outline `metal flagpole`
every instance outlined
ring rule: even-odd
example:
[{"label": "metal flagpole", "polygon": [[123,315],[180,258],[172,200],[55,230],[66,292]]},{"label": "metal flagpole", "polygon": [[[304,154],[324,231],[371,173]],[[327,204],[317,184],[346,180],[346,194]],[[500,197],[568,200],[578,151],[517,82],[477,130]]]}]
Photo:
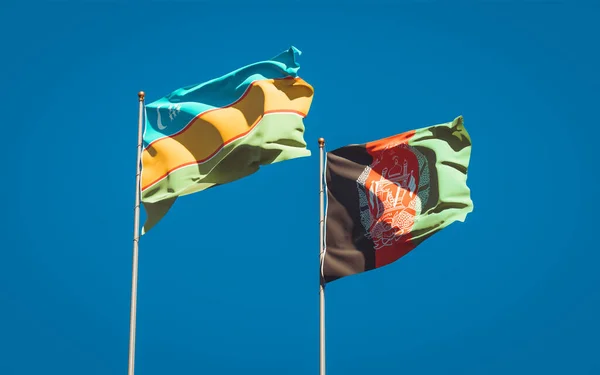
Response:
[{"label": "metal flagpole", "polygon": [[[325,313],[325,282],[320,268],[320,375],[325,375]],[[319,138],[320,158],[320,234],[320,262],[324,262],[324,188],[323,183],[324,175],[323,177],[324,161],[324,146],[325,142],[324,138]]]},{"label": "metal flagpole", "polygon": [[138,94],[139,100],[139,112],[138,133],[137,156],[136,191],[135,197],[134,216],[133,256],[132,277],[131,305],[130,316],[129,360],[128,375],[134,375],[135,346],[136,326],[137,293],[138,275],[138,248],[140,233],[139,227],[140,205],[140,189],[141,167],[142,143],[144,101],[145,93],[141,90]]}]

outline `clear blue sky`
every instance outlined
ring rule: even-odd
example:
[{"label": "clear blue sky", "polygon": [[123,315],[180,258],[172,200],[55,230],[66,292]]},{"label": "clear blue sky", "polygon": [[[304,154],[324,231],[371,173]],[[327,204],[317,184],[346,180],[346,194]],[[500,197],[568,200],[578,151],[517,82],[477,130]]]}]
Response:
[{"label": "clear blue sky", "polygon": [[242,6],[231,2],[156,2],[142,7],[111,2],[54,2],[43,5],[25,2],[0,5],[2,136],[3,172],[0,187],[3,196],[0,253],[0,375],[58,374],[63,375],[127,374],[127,362],[138,91],[144,89],[150,102],[180,87],[209,80],[248,63],[269,58],[293,45],[302,50],[300,75],[315,87],[314,105],[305,121],[312,157],[265,167],[251,177],[179,200],[166,218],[141,241],[136,374],[318,374],[318,137],[326,137],[328,149],[373,140],[415,128],[450,121],[462,113],[474,144],[468,180],[475,208],[464,223],[455,223],[391,266],[334,282],[327,289],[327,358],[329,375],[414,374],[578,374],[600,374],[600,253],[596,241],[598,213],[598,112],[600,85],[598,5],[560,5],[549,1],[443,5],[435,2],[339,6],[297,1]]}]

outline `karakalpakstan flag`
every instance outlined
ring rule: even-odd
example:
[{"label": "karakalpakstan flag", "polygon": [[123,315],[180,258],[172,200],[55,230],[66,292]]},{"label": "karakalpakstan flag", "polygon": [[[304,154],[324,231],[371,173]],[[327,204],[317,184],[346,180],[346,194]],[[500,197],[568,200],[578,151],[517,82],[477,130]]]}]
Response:
[{"label": "karakalpakstan flag", "polygon": [[143,137],[144,145],[142,159],[141,194],[148,218],[141,232],[146,232],[164,216],[179,196],[195,193],[217,185],[231,182],[256,172],[260,166],[311,155],[305,143],[303,119],[309,112],[313,96],[313,87],[297,76],[299,66],[297,59],[301,52],[292,46],[290,49],[271,59],[246,66],[223,76],[204,83],[179,89],[164,97],[146,106],[146,119]]},{"label": "karakalpakstan flag", "polygon": [[342,147],[327,154],[326,175],[327,197],[326,236],[326,247],[321,270],[326,283],[342,277],[363,272],[384,266],[402,257],[432,235],[457,220],[464,221],[467,214],[473,210],[473,205],[466,182],[471,150],[471,140],[463,125],[462,115],[451,122],[411,131],[365,144]]}]

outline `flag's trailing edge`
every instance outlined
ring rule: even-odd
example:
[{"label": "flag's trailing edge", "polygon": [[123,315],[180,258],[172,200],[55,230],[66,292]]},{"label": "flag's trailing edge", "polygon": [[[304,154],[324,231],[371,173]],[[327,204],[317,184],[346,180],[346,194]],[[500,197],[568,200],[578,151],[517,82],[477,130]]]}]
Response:
[{"label": "flag's trailing edge", "polygon": [[472,212],[473,206],[466,180],[471,151],[471,139],[463,124],[463,117],[459,116],[454,121],[415,130],[365,144],[345,146],[328,153],[325,176],[327,189],[326,246],[322,267],[323,276],[326,282],[381,267],[396,261],[434,234],[455,221],[464,221],[468,213]]},{"label": "flag's trailing edge", "polygon": [[314,89],[297,75],[299,67],[297,59],[301,53],[295,46],[271,59],[245,66],[221,77],[197,85],[181,88],[158,100],[146,105],[146,118],[143,139],[141,196],[148,217],[142,231],[143,235],[166,214],[177,197],[201,191],[214,186],[231,182],[256,172],[260,166],[311,155],[305,143],[303,118],[308,114],[312,101]]}]

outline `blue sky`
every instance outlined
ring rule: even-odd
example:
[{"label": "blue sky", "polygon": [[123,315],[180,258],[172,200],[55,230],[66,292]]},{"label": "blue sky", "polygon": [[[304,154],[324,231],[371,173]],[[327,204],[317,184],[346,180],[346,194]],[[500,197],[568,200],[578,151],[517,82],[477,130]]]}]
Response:
[{"label": "blue sky", "polygon": [[138,91],[144,89],[150,102],[180,87],[209,80],[246,64],[272,57],[292,45],[302,50],[300,75],[315,87],[314,105],[305,121],[307,141],[314,156],[265,167],[248,178],[179,200],[168,216],[141,241],[136,374],[318,374],[318,137],[325,137],[328,149],[377,139],[462,116],[474,142],[468,180],[475,208],[464,223],[454,223],[391,266],[334,282],[327,289],[327,363],[329,375],[402,374],[600,374],[600,292],[599,253],[594,237],[598,218],[597,115],[600,72],[598,5],[550,2],[457,3],[409,2],[341,5],[295,2],[257,4],[161,2],[137,6],[106,2],[3,3],[0,7],[1,58],[0,63],[4,168],[0,189],[4,197],[0,249],[0,375],[127,373],[127,362]]}]

